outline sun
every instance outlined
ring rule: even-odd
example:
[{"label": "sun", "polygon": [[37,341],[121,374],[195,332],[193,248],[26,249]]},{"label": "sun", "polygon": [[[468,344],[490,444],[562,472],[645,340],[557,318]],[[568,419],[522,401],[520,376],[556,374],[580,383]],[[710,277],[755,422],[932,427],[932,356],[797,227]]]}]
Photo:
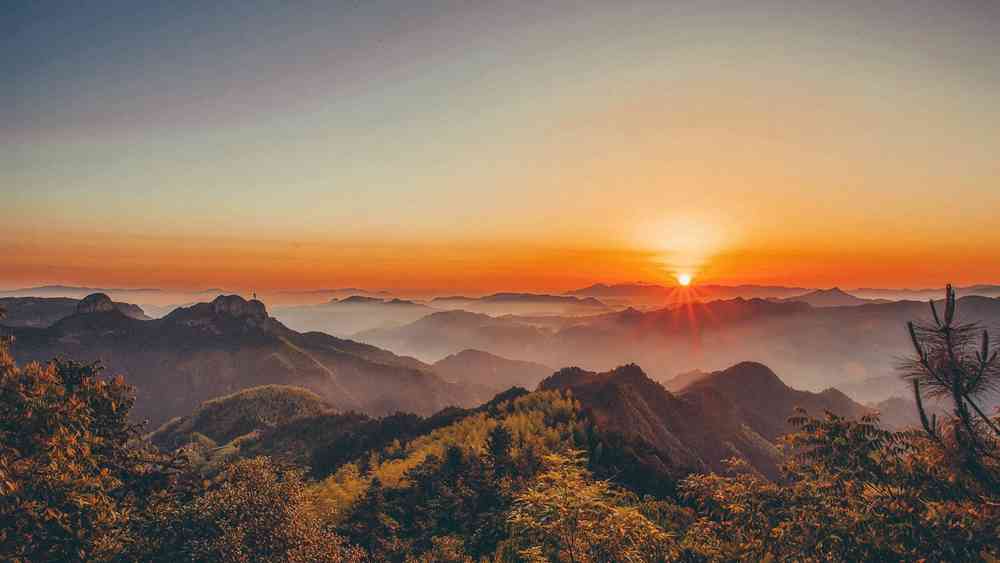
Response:
[{"label": "sun", "polygon": [[688,286],[692,283],[692,278],[691,274],[687,273],[681,273],[677,275],[677,279],[678,283],[682,286]]}]

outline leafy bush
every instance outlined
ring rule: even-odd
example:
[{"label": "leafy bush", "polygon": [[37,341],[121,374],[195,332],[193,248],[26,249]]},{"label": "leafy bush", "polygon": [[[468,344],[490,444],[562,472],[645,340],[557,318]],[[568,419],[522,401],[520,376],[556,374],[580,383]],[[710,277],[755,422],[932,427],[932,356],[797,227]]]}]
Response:
[{"label": "leafy bush", "polygon": [[512,542],[520,547],[519,554],[529,561],[597,562],[602,561],[661,561],[675,557],[678,553],[673,536],[648,519],[639,508],[634,496],[612,485],[608,481],[594,480],[585,467],[582,452],[571,451],[564,454],[550,454],[545,457],[545,471],[537,476],[528,488],[516,495],[508,519],[512,529]]},{"label": "leafy bush", "polygon": [[234,462],[220,475],[191,497],[168,498],[154,507],[146,523],[148,541],[136,552],[137,559],[152,561],[212,561],[239,563],[256,561],[265,562],[326,562],[361,561],[363,553],[358,550],[345,548],[342,540],[324,527],[298,470],[278,470],[266,456]]},{"label": "leafy bush", "polygon": [[131,540],[128,529],[131,517],[145,508],[145,500],[167,486],[168,459],[136,446],[138,427],[127,421],[134,393],[120,378],[112,380],[99,379],[99,367],[59,361],[43,365],[32,363],[22,369],[13,363],[6,344],[0,341],[0,559],[11,561],[72,560],[105,560],[117,555]]}]

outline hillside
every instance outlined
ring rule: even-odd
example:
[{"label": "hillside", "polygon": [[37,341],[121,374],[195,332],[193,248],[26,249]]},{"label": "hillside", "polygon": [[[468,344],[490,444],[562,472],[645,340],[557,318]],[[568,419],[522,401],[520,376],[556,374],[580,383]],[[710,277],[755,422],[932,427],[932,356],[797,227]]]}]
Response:
[{"label": "hillside", "polygon": [[695,369],[677,375],[663,382],[663,385],[670,391],[675,393],[680,391],[697,381],[711,374]]},{"label": "hillside", "polygon": [[821,414],[825,410],[846,416],[858,416],[869,411],[838,392],[810,393],[789,388],[768,368],[760,364],[745,362],[703,377],[678,394],[671,393],[650,378],[636,365],[623,366],[609,372],[597,373],[574,368],[563,369],[542,382],[538,389],[569,389],[581,403],[584,410],[601,429],[640,439],[654,448],[656,453],[643,461],[652,468],[661,467],[669,472],[723,471],[723,460],[734,456],[746,459],[753,467],[770,477],[777,477],[781,457],[773,444],[780,435],[792,430],[787,420],[799,406],[814,414]]},{"label": "hillside", "polygon": [[472,415],[492,412],[499,405],[527,394],[523,389],[513,388],[501,393],[491,395],[476,408],[447,407],[429,416],[398,412],[380,417],[373,417],[357,412],[337,412],[317,395],[302,388],[278,385],[266,385],[205,401],[191,414],[170,420],[145,438],[163,452],[183,450],[199,471],[212,472],[234,458],[266,455],[285,463],[309,468],[314,475],[325,476],[340,465],[396,443],[405,444]]},{"label": "hillside", "polygon": [[319,333],[298,333],[269,316],[263,302],[222,295],[211,302],[178,309],[162,319],[145,321],[129,318],[109,304],[107,298],[95,298],[72,315],[45,329],[15,328],[13,353],[19,362],[42,361],[61,356],[87,362],[101,360],[108,374],[121,374],[138,389],[134,414],[156,426],[169,418],[189,413],[203,401],[254,386],[269,384],[298,385],[316,393],[335,408],[379,414],[402,410],[426,414],[450,405],[466,405],[474,400],[461,386],[449,383],[434,375],[426,364],[372,346]]},{"label": "hillside", "polygon": [[161,449],[169,450],[190,442],[206,437],[213,444],[224,444],[241,436],[286,424],[296,419],[332,411],[332,407],[316,394],[303,388],[279,385],[265,385],[241,390],[233,394],[208,400],[199,405],[191,414],[172,419],[150,434],[148,440]]},{"label": "hillside", "polygon": [[359,340],[430,361],[434,361],[466,349],[483,350],[503,357],[533,360],[544,354],[544,350],[553,331],[520,321],[515,317],[493,317],[485,314],[456,310],[434,313],[406,325],[391,329],[367,331],[356,335]]},{"label": "hillside", "polygon": [[508,359],[478,350],[469,349],[450,355],[433,364],[434,372],[449,381],[469,383],[484,386],[497,392],[515,386],[533,390],[540,381],[552,373],[552,369],[542,364]]},{"label": "hillside", "polygon": [[857,418],[871,411],[836,389],[828,389],[818,393],[797,390],[787,386],[769,367],[753,362],[743,362],[727,369],[710,374],[692,383],[679,394],[683,398],[696,401],[707,406],[713,404],[720,398],[734,409],[733,413],[740,421],[771,441],[790,430],[787,420],[799,406],[817,417],[827,411],[843,416]]},{"label": "hillside", "polygon": [[324,304],[275,308],[274,316],[291,328],[301,331],[319,331],[334,335],[345,336],[372,329],[396,327],[416,320],[436,310],[423,304],[401,299],[387,299],[358,295],[354,295],[339,299],[334,298]]}]

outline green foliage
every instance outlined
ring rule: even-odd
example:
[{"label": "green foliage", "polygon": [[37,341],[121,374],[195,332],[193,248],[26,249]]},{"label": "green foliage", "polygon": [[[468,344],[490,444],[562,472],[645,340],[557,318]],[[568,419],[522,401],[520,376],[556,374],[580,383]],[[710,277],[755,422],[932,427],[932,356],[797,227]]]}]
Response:
[{"label": "green foliage", "polygon": [[873,419],[847,420],[828,414],[824,419],[796,418],[799,431],[786,438],[796,455],[787,465],[787,483],[773,483],[747,471],[745,465],[734,463],[735,476],[694,475],[682,482],[682,494],[693,506],[700,518],[685,530],[682,545],[689,552],[710,560],[892,561],[929,560],[965,561],[999,556],[1000,514],[997,491],[967,489],[959,484],[943,450],[931,440],[913,433],[890,433],[879,428]]},{"label": "green foliage", "polygon": [[407,413],[396,413],[379,419],[366,420],[353,429],[335,437],[316,449],[312,457],[313,473],[321,478],[333,473],[343,464],[356,460],[364,454],[374,450],[380,450],[398,440],[407,441],[430,429],[426,429],[420,416]]},{"label": "green foliage", "polygon": [[497,425],[488,433],[486,444],[486,455],[494,470],[501,474],[504,474],[511,469],[512,462],[511,449],[513,442],[513,437],[510,431],[503,425]]},{"label": "green foliage", "polygon": [[149,436],[150,441],[163,448],[175,448],[190,442],[196,434],[203,435],[218,443],[222,444],[254,431],[274,427],[302,417],[321,414],[330,410],[329,405],[313,392],[297,387],[282,385],[262,385],[241,390],[235,393],[203,402],[191,415],[174,419],[164,424]]},{"label": "green foliage", "polygon": [[528,560],[584,562],[599,561],[661,561],[676,557],[677,551],[673,536],[646,517],[639,508],[633,496],[605,481],[595,480],[585,468],[582,452],[570,451],[565,454],[550,454],[545,457],[545,471],[538,475],[527,489],[517,494],[508,519],[513,529],[513,542],[519,544],[521,556]]},{"label": "green foliage", "polygon": [[135,559],[150,561],[172,561],[179,560],[233,562],[326,562],[361,561],[363,554],[359,550],[345,547],[343,540],[325,528],[298,470],[279,471],[267,457],[238,460],[201,490],[190,496],[169,497],[154,506],[145,522],[146,540],[134,551]]},{"label": "green foliage", "polygon": [[[573,436],[577,426],[577,405],[572,399],[552,390],[520,396],[458,419],[449,424],[404,442],[393,440],[380,450],[371,452],[354,462],[355,467],[344,472],[340,470],[316,485],[316,491],[334,523],[352,513],[351,506],[364,495],[370,483],[376,479],[385,489],[404,489],[414,484],[409,474],[429,460],[432,465],[444,457],[449,448],[457,447],[467,454],[487,457],[491,434],[496,439],[495,429],[501,425],[510,438],[507,455],[509,467],[503,470],[530,477],[536,470],[541,456],[547,452],[562,449],[573,443]],[[385,442],[390,435],[383,435],[380,430],[378,441]]]},{"label": "green foliage", "polygon": [[98,379],[98,367],[59,361],[45,365],[31,364],[22,369],[14,364],[4,343],[0,343],[0,559],[12,561],[72,560],[104,560],[113,557],[130,542],[128,527],[133,514],[144,509],[144,500],[166,486],[166,459],[133,445],[139,429],[127,420],[133,399],[132,390],[119,379],[109,380]]},{"label": "green foliage", "polygon": [[448,553],[461,553],[476,560],[492,556],[501,542],[507,537],[506,514],[511,505],[513,492],[524,488],[538,466],[541,454],[571,445],[577,422],[576,406],[572,399],[557,392],[544,392],[502,401],[403,444],[396,442],[369,456],[362,464],[368,472],[361,476],[357,464],[344,465],[317,487],[318,495],[347,537],[379,558],[398,561],[415,556],[441,559]]},{"label": "green foliage", "polygon": [[[930,324],[907,323],[915,353],[914,357],[902,363],[903,376],[911,381],[921,422],[926,434],[940,446],[950,451],[950,457],[963,477],[975,479],[980,485],[992,488],[1000,488],[1000,480],[991,464],[1000,458],[1000,422],[986,414],[980,404],[984,396],[1000,391],[1000,350],[995,343],[991,346],[989,332],[975,323],[960,323],[957,319],[957,303],[954,289],[949,285],[946,290],[945,306],[943,321],[932,299],[930,306],[934,322]],[[924,407],[924,398],[944,398],[952,406],[952,416],[947,421],[938,421],[936,416],[928,416]]]}]

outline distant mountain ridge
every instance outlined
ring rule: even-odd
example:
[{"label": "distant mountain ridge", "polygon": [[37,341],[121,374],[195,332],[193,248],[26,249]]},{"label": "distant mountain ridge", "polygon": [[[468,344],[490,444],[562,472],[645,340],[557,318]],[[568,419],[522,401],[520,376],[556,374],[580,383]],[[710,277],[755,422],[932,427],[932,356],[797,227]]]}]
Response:
[{"label": "distant mountain ridge", "polygon": [[378,414],[402,410],[428,414],[450,405],[471,404],[475,399],[462,386],[446,382],[433,373],[429,365],[375,347],[318,333],[297,333],[268,315],[264,303],[231,295],[176,310],[162,319],[144,321],[129,318],[100,298],[89,300],[89,306],[47,328],[13,328],[13,354],[18,361],[45,361],[58,356],[84,361],[102,360],[109,374],[121,374],[138,389],[134,415],[148,417],[154,425],[174,416],[192,411],[202,401],[249,387],[267,384],[297,385],[312,390],[336,408]]},{"label": "distant mountain ridge", "polygon": [[[940,299],[944,292],[944,288],[925,288],[919,289],[897,288],[858,288],[851,290],[851,293],[863,298],[897,300],[915,300]],[[1000,297],[1000,284],[978,284],[974,285],[954,288],[958,297],[974,296],[991,297]]]},{"label": "distant mountain ridge", "polygon": [[448,356],[431,365],[435,372],[450,381],[471,383],[487,387],[494,394],[514,386],[533,389],[546,377],[554,371],[550,368],[538,363],[508,359],[490,353],[472,349],[468,349]]},{"label": "distant mountain ridge", "polygon": [[482,313],[476,313],[463,310],[452,310],[432,313],[413,322],[399,327],[366,331],[355,335],[359,340],[433,361],[466,349],[484,350],[502,357],[533,360],[539,356],[551,337],[553,331],[508,317],[495,317]]},{"label": "distant mountain ridge", "polygon": [[608,306],[597,298],[576,296],[527,293],[503,292],[479,297],[451,296],[434,298],[429,302],[430,306],[439,309],[461,309],[467,311],[494,315],[517,314],[531,315],[536,314],[588,314],[611,310]]},{"label": "distant mountain ridge", "polygon": [[[930,310],[926,302],[904,301],[818,308],[798,300],[740,299],[693,302],[647,310],[628,308],[618,311],[570,317],[490,316],[459,311],[436,313],[404,326],[358,334],[360,340],[432,362],[470,347],[508,358],[554,366],[573,365],[600,372],[628,362],[638,363],[655,379],[664,381],[690,370],[712,371],[747,359],[763,363],[784,374],[795,388],[814,390],[843,386],[851,388],[851,396],[862,401],[878,401],[897,393],[886,393],[881,386],[869,390],[862,382],[879,378],[891,380],[896,372],[896,360],[913,352],[905,322],[929,320]],[[958,312],[966,321],[983,323],[987,327],[1000,327],[1000,299],[968,295],[958,299]]]},{"label": "distant mountain ridge", "polygon": [[854,306],[877,303],[889,303],[889,300],[875,299],[865,299],[857,297],[836,287],[828,289],[820,289],[804,294],[781,299],[781,301],[796,301],[806,303],[813,307],[831,307]]},{"label": "distant mountain ridge", "polygon": [[641,307],[662,307],[675,302],[693,299],[703,301],[738,298],[751,299],[755,298],[778,299],[808,292],[810,288],[757,285],[742,285],[730,286],[711,284],[697,284],[687,288],[649,283],[638,282],[625,284],[606,284],[600,283],[567,292],[564,294],[581,297],[593,297],[617,304]]},{"label": "distant mountain ridge", "polygon": [[[566,291],[565,295],[596,297],[610,304],[622,306],[661,306],[677,298],[680,288],[676,286],[641,282],[614,284],[597,283],[587,287]],[[822,290],[814,288],[743,284],[739,285],[700,284],[696,283],[682,295],[685,299],[691,296],[702,301],[740,297],[744,298],[787,299]],[[944,294],[944,288],[906,289],[880,288],[857,288],[843,291],[857,298],[871,300],[925,300],[929,298],[937,299]],[[959,297],[976,295],[988,297],[1000,297],[1000,284],[979,284],[955,288]]]},{"label": "distant mountain ridge", "polygon": [[[7,312],[6,317],[0,320],[0,325],[27,327],[49,327],[64,318],[75,314],[80,300],[70,298],[46,297],[7,297],[0,299],[0,304]],[[127,316],[135,319],[144,320],[150,320],[141,307],[128,303],[112,302],[114,307]]]},{"label": "distant mountain ridge", "polygon": [[42,297],[46,296],[59,297],[71,297],[78,294],[79,298],[96,293],[132,292],[139,293],[158,293],[164,290],[156,288],[99,288],[59,285],[47,285],[45,286],[28,287],[9,290],[0,290],[0,296],[23,297],[37,296]]},{"label": "distant mountain ridge", "polygon": [[425,305],[412,301],[395,298],[390,299],[363,295],[351,295],[340,299],[334,298],[323,304],[277,307],[274,311],[274,316],[292,328],[302,331],[319,331],[343,337],[348,337],[357,333],[378,328],[390,328],[412,322],[436,310]]}]

